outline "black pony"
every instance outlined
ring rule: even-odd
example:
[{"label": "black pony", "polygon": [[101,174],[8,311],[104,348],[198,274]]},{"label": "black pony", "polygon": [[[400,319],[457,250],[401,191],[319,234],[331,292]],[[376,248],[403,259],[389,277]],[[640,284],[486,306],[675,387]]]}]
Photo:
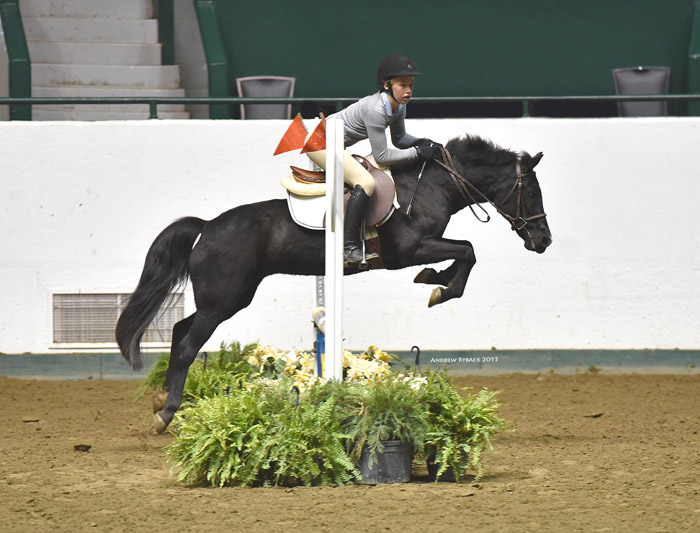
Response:
[{"label": "black pony", "polygon": [[[179,219],[163,230],[150,247],[139,283],[117,323],[116,336],[121,352],[135,370],[142,368],[140,342],[144,332],[174,288],[190,276],[197,311],[174,326],[169,364],[163,390],[168,395],[156,408],[154,423],[159,434],[166,429],[180,405],[188,369],[217,326],[250,304],[261,281],[272,274],[323,275],[325,247],[323,232],[300,227],[291,219],[286,201],[278,199],[240,206],[225,212],[209,222],[192,216]],[[432,161],[425,166],[408,216],[403,206],[378,231],[384,268],[391,270],[449,260],[454,262],[442,272],[427,267],[417,275],[414,282],[437,285],[430,298],[431,306],[462,296],[470,272],[476,261],[473,247],[468,241],[447,239],[442,236],[451,216],[467,206],[488,202],[510,222],[529,250],[542,254],[552,241],[544,213],[540,188],[533,169],[542,156],[504,150],[481,138],[468,136],[448,142],[442,161]],[[393,169],[399,203],[406,207],[415,189],[421,166],[416,163]]]}]

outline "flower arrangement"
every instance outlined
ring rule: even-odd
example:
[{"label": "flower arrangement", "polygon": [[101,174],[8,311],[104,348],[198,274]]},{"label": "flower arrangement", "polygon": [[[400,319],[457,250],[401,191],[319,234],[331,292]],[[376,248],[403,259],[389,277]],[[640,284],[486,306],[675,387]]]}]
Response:
[{"label": "flower arrangement", "polygon": [[[307,352],[291,350],[285,351],[270,347],[257,346],[247,358],[246,362],[256,369],[251,377],[264,377],[276,379],[284,375],[292,378],[301,391],[323,379],[315,375],[314,369],[315,363],[313,355]],[[359,354],[354,354],[348,350],[344,351],[343,359],[344,379],[352,382],[369,383],[379,381],[391,374],[391,363],[397,358],[371,345],[367,350]]]},{"label": "flower arrangement", "polygon": [[[431,459],[437,467],[438,478],[451,468],[458,480],[464,477],[468,468],[476,469],[477,478],[482,475],[481,456],[483,449],[491,449],[491,438],[506,429],[506,422],[497,415],[496,393],[483,390],[473,395],[462,396],[445,373],[429,372],[417,375],[410,371],[399,372],[392,368],[397,358],[373,346],[359,354],[344,352],[344,382],[327,381],[314,374],[314,357],[307,352],[286,351],[254,344],[243,346],[236,342],[221,346],[219,352],[193,364],[187,379],[183,404],[174,421],[174,440],[166,449],[179,480],[189,484],[240,485],[347,484],[360,477],[356,467],[363,449],[368,449],[371,457],[383,451],[382,441],[400,440],[412,446],[414,459],[420,461]],[[162,385],[168,357],[164,354],[139,389],[139,396]]]}]

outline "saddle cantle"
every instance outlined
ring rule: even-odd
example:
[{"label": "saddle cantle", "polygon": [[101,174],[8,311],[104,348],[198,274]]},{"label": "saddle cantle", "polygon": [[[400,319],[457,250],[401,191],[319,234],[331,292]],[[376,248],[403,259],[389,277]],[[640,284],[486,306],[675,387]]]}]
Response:
[{"label": "saddle cantle", "polygon": [[[288,204],[291,216],[296,223],[305,228],[321,230],[325,228],[326,194],[325,171],[311,171],[292,166],[292,176],[287,176],[281,181],[288,193]],[[357,155],[352,156],[371,173],[375,181],[375,192],[370,198],[366,209],[365,224],[368,235],[377,235],[372,229],[385,223],[399,206],[397,201],[394,183],[390,175],[376,167],[367,159]],[[350,195],[350,188],[346,185],[344,196],[344,205],[346,205]]]}]

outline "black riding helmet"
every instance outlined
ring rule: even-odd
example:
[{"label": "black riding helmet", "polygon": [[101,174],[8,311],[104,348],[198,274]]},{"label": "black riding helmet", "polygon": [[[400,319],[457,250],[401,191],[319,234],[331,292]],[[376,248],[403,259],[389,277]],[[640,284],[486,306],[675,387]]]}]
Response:
[{"label": "black riding helmet", "polygon": [[406,76],[414,76],[422,74],[418,71],[414,62],[410,57],[400,54],[393,54],[384,58],[380,63],[377,69],[377,77],[378,87],[381,92],[385,90],[383,86],[384,82],[390,81],[392,78]]}]

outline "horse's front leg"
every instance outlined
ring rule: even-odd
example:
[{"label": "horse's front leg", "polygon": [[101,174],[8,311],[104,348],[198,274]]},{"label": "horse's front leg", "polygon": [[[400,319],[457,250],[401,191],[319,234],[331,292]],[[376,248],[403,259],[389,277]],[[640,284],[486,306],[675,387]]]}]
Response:
[{"label": "horse's front leg", "polygon": [[445,286],[434,288],[429,301],[429,307],[442,303],[454,298],[458,298],[462,296],[470,273],[476,262],[473,246],[467,241],[462,241],[440,238],[432,238],[423,240],[413,256],[414,264],[436,263],[447,260],[454,259],[453,264],[444,271],[438,272],[433,269],[426,269],[419,274],[414,281],[421,283],[433,283]]},{"label": "horse's front leg", "polygon": [[453,279],[458,265],[454,263],[449,267],[442,271],[438,271],[433,268],[425,268],[415,276],[414,283],[447,286],[449,282]]}]

